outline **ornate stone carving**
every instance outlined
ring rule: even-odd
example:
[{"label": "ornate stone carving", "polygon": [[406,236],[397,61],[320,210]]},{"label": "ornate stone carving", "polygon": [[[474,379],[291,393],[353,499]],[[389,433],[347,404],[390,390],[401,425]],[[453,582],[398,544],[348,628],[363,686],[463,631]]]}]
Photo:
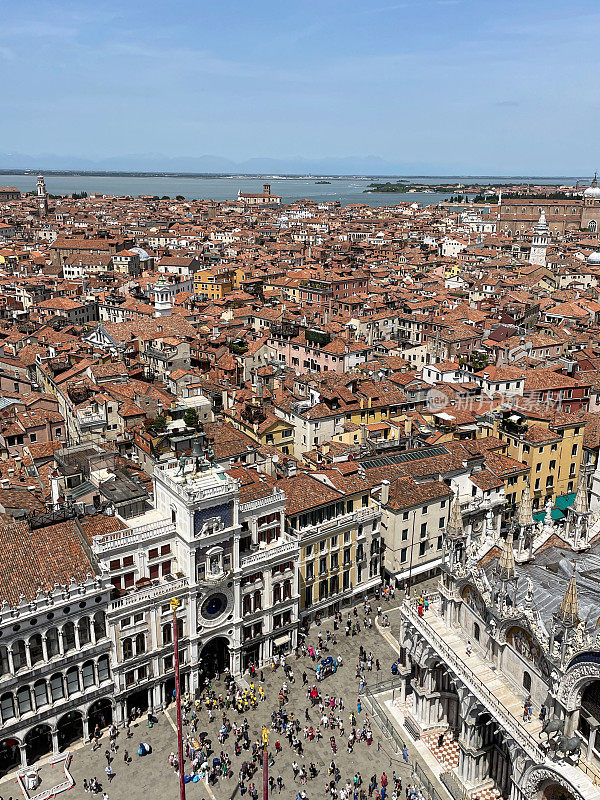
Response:
[{"label": "ornate stone carving", "polygon": [[584,800],[583,796],[563,777],[559,773],[544,767],[534,767],[525,778],[521,788],[524,795],[528,800],[537,800],[540,785],[547,781],[557,784],[567,790],[571,796],[577,800]]},{"label": "ornate stone carving", "polygon": [[600,680],[600,664],[589,662],[576,665],[565,674],[559,689],[558,698],[567,711],[573,711],[579,704],[581,688],[591,680]]}]

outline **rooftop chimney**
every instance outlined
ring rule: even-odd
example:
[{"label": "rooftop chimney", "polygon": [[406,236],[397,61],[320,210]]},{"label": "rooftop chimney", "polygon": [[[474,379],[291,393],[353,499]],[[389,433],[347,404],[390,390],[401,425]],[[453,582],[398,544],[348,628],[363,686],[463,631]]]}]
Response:
[{"label": "rooftop chimney", "polygon": [[382,505],[386,505],[389,500],[389,493],[390,481],[386,479],[382,480],[380,495],[380,501]]}]

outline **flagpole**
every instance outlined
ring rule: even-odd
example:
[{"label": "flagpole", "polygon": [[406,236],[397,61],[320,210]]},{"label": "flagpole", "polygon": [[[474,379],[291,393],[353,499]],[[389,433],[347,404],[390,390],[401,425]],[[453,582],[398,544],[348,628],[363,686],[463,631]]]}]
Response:
[{"label": "flagpole", "polygon": [[181,706],[180,671],[178,640],[179,633],[178,628],[177,610],[181,602],[176,598],[172,598],[170,604],[173,614],[173,631],[174,653],[175,680],[176,700],[177,730],[178,749],[179,783],[179,788],[180,800],[185,800],[186,796],[184,768],[182,727]]}]

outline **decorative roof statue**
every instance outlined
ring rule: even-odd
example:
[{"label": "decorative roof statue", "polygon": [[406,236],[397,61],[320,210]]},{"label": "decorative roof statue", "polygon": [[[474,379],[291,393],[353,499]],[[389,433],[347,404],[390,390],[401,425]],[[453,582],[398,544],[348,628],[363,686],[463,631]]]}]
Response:
[{"label": "decorative roof statue", "polygon": [[500,580],[505,581],[515,580],[516,576],[516,570],[513,547],[513,538],[512,533],[509,533],[503,545],[497,569],[497,573]]},{"label": "decorative roof statue", "polygon": [[584,472],[582,471],[579,476],[577,491],[573,506],[573,511],[577,514],[581,515],[589,513],[588,494],[588,490],[586,476]]},{"label": "decorative roof statue", "polygon": [[568,513],[567,531],[572,543],[573,549],[578,550],[585,549],[588,545],[588,534],[590,519],[590,515],[587,480],[585,473],[581,471],[579,477],[576,496],[572,506]]},{"label": "decorative roof statue", "polygon": [[460,502],[459,493],[457,492],[453,500],[448,524],[446,530],[446,535],[451,539],[457,539],[464,536],[464,532],[461,508],[460,507]]},{"label": "decorative roof statue", "polygon": [[517,523],[519,527],[519,535],[517,560],[520,562],[531,559],[533,554],[533,543],[535,531],[535,524],[532,512],[532,504],[529,486],[526,484],[521,496],[517,512]]},{"label": "decorative roof statue", "polygon": [[566,627],[573,628],[577,626],[579,622],[577,590],[575,574],[573,574],[568,585],[559,610],[556,616],[558,621]]},{"label": "decorative roof statue", "polygon": [[534,522],[532,512],[532,505],[530,491],[527,483],[522,493],[517,513],[517,518],[518,524],[521,528],[525,528],[529,526],[533,526]]}]

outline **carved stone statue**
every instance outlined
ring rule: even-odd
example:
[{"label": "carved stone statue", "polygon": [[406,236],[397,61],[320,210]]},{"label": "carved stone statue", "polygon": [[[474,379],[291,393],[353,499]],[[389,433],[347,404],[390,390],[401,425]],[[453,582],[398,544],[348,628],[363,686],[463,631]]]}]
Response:
[{"label": "carved stone statue", "polygon": [[578,647],[583,647],[586,640],[586,636],[585,625],[584,621],[580,621],[576,629],[575,638],[575,642]]},{"label": "carved stone statue", "polygon": [[530,603],[533,601],[534,595],[534,590],[533,583],[530,576],[526,576],[526,601]]},{"label": "carved stone statue", "polygon": [[554,642],[552,655],[556,658],[560,657],[561,648],[561,644],[560,642],[555,640]]},{"label": "carved stone statue", "polygon": [[550,498],[549,498],[544,507],[545,514],[543,526],[543,531],[546,533],[551,533],[554,529],[554,522],[551,515],[553,504]]}]

